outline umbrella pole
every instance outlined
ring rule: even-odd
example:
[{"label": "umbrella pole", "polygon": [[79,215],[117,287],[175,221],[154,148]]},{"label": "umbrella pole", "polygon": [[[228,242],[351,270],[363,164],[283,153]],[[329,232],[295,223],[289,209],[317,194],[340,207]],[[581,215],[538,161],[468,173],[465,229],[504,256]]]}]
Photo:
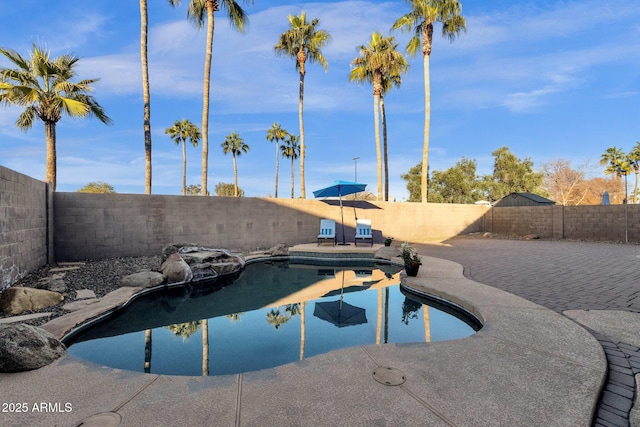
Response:
[{"label": "umbrella pole", "polygon": [[339,199],[341,212],[342,232],[342,237],[343,237],[342,241],[342,245],[346,245],[345,237],[344,224],[343,205],[342,206],[341,193],[339,189]]}]

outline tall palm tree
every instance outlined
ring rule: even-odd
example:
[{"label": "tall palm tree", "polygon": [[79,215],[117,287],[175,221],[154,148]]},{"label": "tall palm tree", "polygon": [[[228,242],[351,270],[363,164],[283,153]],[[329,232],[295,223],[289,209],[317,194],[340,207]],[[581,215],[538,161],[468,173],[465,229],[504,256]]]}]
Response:
[{"label": "tall palm tree", "polygon": [[640,141],[638,141],[635,146],[630,152],[627,156],[627,158],[635,174],[635,180],[633,196],[633,203],[636,204],[638,203],[639,184],[640,164]]},{"label": "tall palm tree", "polygon": [[304,80],[306,71],[306,61],[308,60],[312,63],[320,63],[326,71],[328,67],[328,63],[322,53],[322,49],[330,41],[331,37],[327,31],[318,29],[319,19],[315,18],[310,22],[307,21],[306,13],[303,10],[299,16],[289,15],[288,19],[291,27],[281,35],[279,41],[274,47],[276,54],[283,55],[294,58],[296,68],[299,72],[299,101],[300,155],[300,188],[301,198],[306,199],[304,170],[305,152],[305,140],[303,114]]},{"label": "tall palm tree", "polygon": [[363,82],[369,82],[373,84],[374,107],[374,130],[378,171],[378,200],[383,200],[382,169],[382,159],[380,143],[380,120],[379,113],[382,107],[381,100],[382,95],[391,87],[392,82],[398,83],[400,74],[407,71],[408,65],[402,54],[396,50],[398,45],[393,36],[385,37],[380,33],[374,32],[368,45],[362,45],[358,48],[361,55],[352,61],[352,69],[349,75],[350,81]]},{"label": "tall palm tree", "polygon": [[421,199],[422,203],[427,203],[427,189],[428,159],[430,128],[430,56],[432,48],[434,22],[442,22],[442,35],[452,41],[463,31],[466,31],[466,19],[461,15],[462,5],[459,0],[404,0],[410,4],[412,10],[394,22],[392,29],[405,29],[409,31],[414,31],[414,35],[407,44],[406,52],[414,57],[420,48],[423,54],[425,110],[424,131],[424,140],[422,160],[421,191]]},{"label": "tall palm tree", "polygon": [[224,154],[232,153],[233,160],[234,174],[234,197],[238,197],[238,190],[237,167],[236,158],[238,157],[243,153],[247,153],[250,149],[249,145],[245,144],[243,139],[239,135],[233,132],[227,136],[225,140],[221,145],[223,149]]},{"label": "tall palm tree", "polygon": [[[199,30],[203,27],[206,15],[207,29],[207,34],[204,76],[203,103],[202,124],[201,128],[202,132],[202,178],[201,195],[207,195],[208,155],[209,115],[210,81],[213,43],[215,22],[214,19],[215,12],[219,11],[220,5],[224,8],[226,12],[232,27],[243,33],[248,20],[245,12],[236,0],[190,0],[188,8],[188,18]],[[181,0],[169,0],[170,4],[175,7],[181,5]],[[253,4],[253,0],[245,0],[245,3]]]},{"label": "tall palm tree", "polygon": [[151,136],[150,113],[150,93],[149,84],[148,61],[148,51],[147,47],[148,37],[148,25],[147,0],[140,0],[141,32],[140,48],[142,72],[143,98],[143,123],[144,137],[145,159],[145,194],[151,194],[152,190],[152,145]]},{"label": "tall palm tree", "polygon": [[604,173],[608,175],[615,175],[620,180],[621,176],[625,176],[624,203],[626,203],[626,196],[627,192],[626,187],[626,176],[631,172],[631,166],[628,161],[626,154],[620,149],[614,146],[607,149],[601,156],[600,164],[605,167]]},{"label": "tall palm tree", "polygon": [[279,164],[280,150],[279,141],[284,141],[289,132],[282,128],[279,124],[274,122],[273,126],[267,131],[266,139],[271,142],[276,141],[276,159],[275,182],[275,198],[278,198],[278,184]]},{"label": "tall palm tree", "polygon": [[182,195],[187,195],[186,176],[186,167],[187,163],[186,158],[186,141],[190,140],[193,146],[197,147],[201,137],[200,131],[198,127],[187,119],[183,119],[182,121],[176,120],[173,125],[165,130],[165,134],[168,134],[177,145],[182,144],[183,169],[182,174]]},{"label": "tall palm tree", "polygon": [[72,55],[65,55],[55,58],[50,58],[49,52],[34,45],[30,58],[26,59],[14,50],[0,48],[0,53],[18,68],[8,68],[0,67],[0,104],[17,105],[25,108],[20,115],[16,123],[19,128],[26,131],[31,128],[36,118],[41,120],[44,124],[47,151],[46,156],[46,180],[51,186],[53,192],[56,188],[57,169],[56,164],[56,125],[63,115],[81,118],[93,116],[108,125],[111,121],[94,97],[88,95],[93,89],[92,84],[100,79],[82,80],[76,83],[70,81],[77,75],[74,68],[80,58]]},{"label": "tall palm tree", "polygon": [[300,150],[299,141],[299,137],[295,135],[291,134],[287,134],[285,140],[285,144],[280,147],[283,157],[291,159],[291,198],[294,199],[294,193],[295,171],[294,162],[299,156]]}]

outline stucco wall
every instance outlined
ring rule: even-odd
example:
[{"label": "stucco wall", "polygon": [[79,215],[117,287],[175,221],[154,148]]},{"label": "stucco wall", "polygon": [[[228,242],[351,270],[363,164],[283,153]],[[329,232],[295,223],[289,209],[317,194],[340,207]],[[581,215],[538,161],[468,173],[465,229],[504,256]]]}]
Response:
[{"label": "stucco wall", "polygon": [[47,263],[49,237],[47,223],[47,204],[50,197],[45,183],[37,180],[4,167],[0,165],[0,290],[6,288],[31,271]]},{"label": "stucco wall", "polygon": [[[248,250],[270,247],[281,242],[291,245],[316,241],[321,217],[336,219],[339,236],[341,240],[340,209],[336,201],[260,198],[244,198],[110,194],[56,193],[54,195],[55,223],[55,249],[57,260],[61,261],[159,254],[164,245],[179,242],[191,242],[203,245]],[[343,210],[346,241],[353,241],[355,217],[372,219],[375,241],[382,242],[383,236],[391,236],[398,240],[423,241],[452,236],[457,234],[483,230],[483,215],[488,207],[471,205],[446,205],[356,201],[355,215],[351,202],[346,202]]]}]

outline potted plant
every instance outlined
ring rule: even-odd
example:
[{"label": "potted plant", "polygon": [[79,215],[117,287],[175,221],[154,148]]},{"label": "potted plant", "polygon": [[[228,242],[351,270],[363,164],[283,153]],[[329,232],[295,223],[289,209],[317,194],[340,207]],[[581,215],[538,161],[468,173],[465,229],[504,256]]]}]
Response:
[{"label": "potted plant", "polygon": [[388,247],[391,246],[391,245],[393,241],[393,237],[387,237],[384,242],[384,246]]},{"label": "potted plant", "polygon": [[406,242],[401,245],[402,250],[401,253],[402,260],[403,258],[406,274],[409,276],[416,276],[419,270],[420,265],[422,264],[421,259],[416,250],[407,243]]}]

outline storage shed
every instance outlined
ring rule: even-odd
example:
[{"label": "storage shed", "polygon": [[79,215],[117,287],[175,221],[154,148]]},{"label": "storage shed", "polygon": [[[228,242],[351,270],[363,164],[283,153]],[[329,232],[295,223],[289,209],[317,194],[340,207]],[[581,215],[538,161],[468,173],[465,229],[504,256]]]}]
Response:
[{"label": "storage shed", "polygon": [[502,207],[525,206],[548,206],[555,205],[555,202],[541,196],[531,193],[518,192],[514,192],[504,197],[493,205],[496,207]]}]

